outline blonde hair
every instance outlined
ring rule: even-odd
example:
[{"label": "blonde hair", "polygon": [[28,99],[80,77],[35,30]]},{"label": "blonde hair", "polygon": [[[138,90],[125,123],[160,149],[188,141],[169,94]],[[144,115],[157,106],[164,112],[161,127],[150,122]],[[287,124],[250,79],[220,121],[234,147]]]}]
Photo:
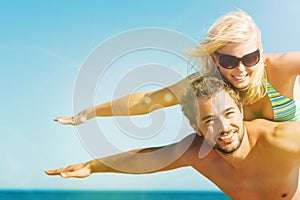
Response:
[{"label": "blonde hair", "polygon": [[[229,43],[235,43],[237,44],[249,41],[254,39],[257,43],[260,51],[262,53],[261,33],[251,17],[245,12],[241,10],[236,11],[228,13],[217,20],[210,28],[207,33],[207,38],[194,48],[187,53],[192,57],[192,61],[193,65],[196,65],[201,75],[202,74],[207,74],[215,76],[222,76],[219,71],[214,62],[211,56],[214,52],[225,46]],[[257,68],[254,73],[248,86],[240,93],[243,104],[246,105],[251,104],[260,99],[264,96],[266,92],[263,84],[266,80],[266,73],[264,67],[263,59],[260,59]],[[200,60],[200,64],[196,64],[198,57]]]}]

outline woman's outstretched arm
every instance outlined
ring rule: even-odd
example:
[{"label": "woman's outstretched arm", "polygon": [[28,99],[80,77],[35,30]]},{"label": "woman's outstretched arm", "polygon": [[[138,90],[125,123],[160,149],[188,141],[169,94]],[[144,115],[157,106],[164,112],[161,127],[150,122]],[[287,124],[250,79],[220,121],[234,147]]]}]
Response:
[{"label": "woman's outstretched arm", "polygon": [[147,114],[157,109],[171,106],[179,104],[179,98],[181,94],[183,87],[187,84],[190,79],[190,76],[172,85],[155,91],[147,92],[140,92],[129,95],[113,101],[100,104],[90,108],[86,109],[74,116],[60,116],[53,119],[61,124],[68,125],[79,125],[90,119],[94,117],[103,116],[123,116],[138,115]]}]

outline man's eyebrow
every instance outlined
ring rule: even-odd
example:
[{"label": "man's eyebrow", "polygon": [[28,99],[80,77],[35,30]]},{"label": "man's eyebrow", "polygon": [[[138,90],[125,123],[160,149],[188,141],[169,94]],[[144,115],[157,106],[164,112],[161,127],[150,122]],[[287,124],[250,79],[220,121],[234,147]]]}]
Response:
[{"label": "man's eyebrow", "polygon": [[203,116],[202,121],[204,121],[213,117],[213,115],[208,115],[204,117]]},{"label": "man's eyebrow", "polygon": [[[200,120],[205,121],[206,120],[214,117],[214,115],[208,115],[204,117]],[[228,111],[236,109],[234,107],[230,107],[226,109],[222,112],[224,113],[228,112]]]},{"label": "man's eyebrow", "polygon": [[232,107],[230,107],[228,108],[223,112],[231,111],[229,110],[234,110],[236,108]]}]

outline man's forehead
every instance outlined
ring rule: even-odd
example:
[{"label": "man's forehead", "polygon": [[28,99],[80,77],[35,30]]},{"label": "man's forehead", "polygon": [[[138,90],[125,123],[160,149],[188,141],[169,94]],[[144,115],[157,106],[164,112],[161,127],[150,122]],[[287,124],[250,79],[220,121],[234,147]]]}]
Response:
[{"label": "man's forehead", "polygon": [[232,99],[228,93],[224,91],[221,91],[211,98],[211,101],[214,109],[219,110],[227,110],[225,109],[229,106],[227,105],[232,103]]},{"label": "man's forehead", "polygon": [[[216,113],[220,113],[226,110],[227,108],[232,107],[237,107],[237,105],[229,94],[223,90],[210,98],[198,98],[199,107],[200,113],[205,113],[204,111],[208,112],[207,111]],[[201,112],[202,111],[204,112]]]}]

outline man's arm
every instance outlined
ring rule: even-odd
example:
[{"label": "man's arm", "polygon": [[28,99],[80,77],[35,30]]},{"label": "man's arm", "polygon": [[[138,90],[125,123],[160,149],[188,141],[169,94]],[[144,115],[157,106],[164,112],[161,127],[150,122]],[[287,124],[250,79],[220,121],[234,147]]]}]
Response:
[{"label": "man's arm", "polygon": [[139,149],[119,154],[100,159],[98,159],[87,162],[53,170],[45,170],[46,174],[51,175],[59,175],[65,178],[71,177],[80,178],[87,177],[93,173],[110,172],[115,173],[138,174],[144,174],[170,170],[190,165],[187,158],[190,154],[191,146],[195,138],[195,134],[193,134],[188,136],[181,141],[177,143],[161,147]]},{"label": "man's arm", "polygon": [[264,54],[264,55],[266,59],[265,61],[267,65],[271,65],[274,71],[278,76],[282,75],[290,77],[294,77],[295,76],[300,75],[300,51],[295,51],[293,52],[286,52],[280,53]]},{"label": "man's arm", "polygon": [[300,152],[300,122],[266,122],[269,124],[264,125],[265,129],[269,129],[269,131],[264,131],[266,132],[265,137],[267,139],[268,143],[278,148],[279,149],[292,153],[299,154]]}]

